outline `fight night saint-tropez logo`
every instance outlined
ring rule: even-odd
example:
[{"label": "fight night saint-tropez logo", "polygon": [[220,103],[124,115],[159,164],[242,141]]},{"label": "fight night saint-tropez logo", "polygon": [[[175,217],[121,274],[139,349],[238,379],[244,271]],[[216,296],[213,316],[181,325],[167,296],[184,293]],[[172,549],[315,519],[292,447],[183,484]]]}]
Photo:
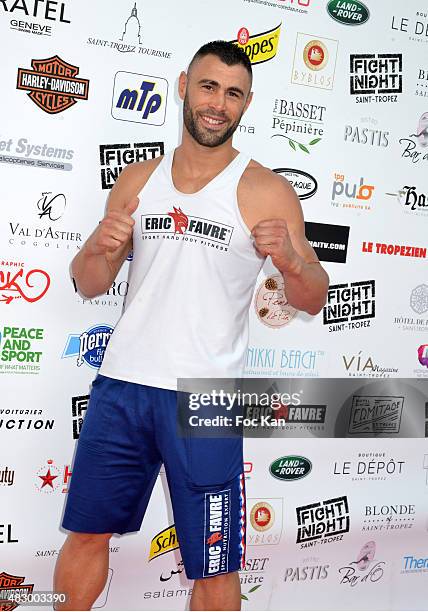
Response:
[{"label": "fight night saint-tropez logo", "polygon": [[141,215],[141,230],[143,239],[153,239],[182,240],[190,242],[197,243],[223,251],[227,251],[229,246],[234,227],[222,223],[191,215],[187,215],[179,206],[173,206],[173,210],[165,214],[149,214]]}]

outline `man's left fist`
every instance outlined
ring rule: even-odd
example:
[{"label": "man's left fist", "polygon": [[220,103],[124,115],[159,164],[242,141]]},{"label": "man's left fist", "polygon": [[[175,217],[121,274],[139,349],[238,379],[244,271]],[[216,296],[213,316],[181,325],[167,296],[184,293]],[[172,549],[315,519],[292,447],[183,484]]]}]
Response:
[{"label": "man's left fist", "polygon": [[286,221],[283,219],[269,219],[261,221],[254,226],[251,233],[254,239],[254,244],[257,251],[260,255],[265,257],[270,256],[275,267],[281,272],[293,271],[299,265],[300,257],[293,247],[289,234]]}]

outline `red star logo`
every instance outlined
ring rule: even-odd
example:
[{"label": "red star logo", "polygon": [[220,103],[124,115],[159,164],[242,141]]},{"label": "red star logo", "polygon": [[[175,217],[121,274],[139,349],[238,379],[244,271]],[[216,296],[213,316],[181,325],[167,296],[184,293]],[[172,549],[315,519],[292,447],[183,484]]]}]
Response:
[{"label": "red star logo", "polygon": [[174,212],[169,212],[168,215],[173,218],[175,226],[174,233],[184,234],[188,226],[188,218],[186,214],[182,211],[180,207],[178,208],[174,207]]},{"label": "red star logo", "polygon": [[54,488],[52,483],[54,479],[58,477],[59,476],[55,476],[51,475],[50,470],[50,468],[48,468],[48,470],[45,476],[39,476],[40,479],[43,480],[43,483],[41,488],[43,488],[47,485],[49,485],[52,489]]},{"label": "red star logo", "polygon": [[275,410],[273,414],[274,418],[281,418],[288,419],[289,407],[289,406],[285,404],[281,404],[281,406],[276,410]]}]

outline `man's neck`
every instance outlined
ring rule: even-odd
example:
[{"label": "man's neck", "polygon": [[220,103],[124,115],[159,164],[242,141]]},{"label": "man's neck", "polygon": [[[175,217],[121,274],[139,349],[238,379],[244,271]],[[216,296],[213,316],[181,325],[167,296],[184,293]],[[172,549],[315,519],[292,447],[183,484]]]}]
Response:
[{"label": "man's neck", "polygon": [[183,136],[181,145],[176,148],[174,158],[174,169],[179,173],[183,173],[191,177],[209,176],[217,174],[227,166],[236,156],[239,152],[232,147],[232,138],[217,147],[209,147],[201,145],[188,133],[185,127],[183,127]]}]

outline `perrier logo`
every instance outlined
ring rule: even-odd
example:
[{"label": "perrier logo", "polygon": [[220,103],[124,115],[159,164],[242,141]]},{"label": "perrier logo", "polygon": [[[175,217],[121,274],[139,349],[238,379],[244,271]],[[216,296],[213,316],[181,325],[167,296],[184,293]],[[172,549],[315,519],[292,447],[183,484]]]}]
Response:
[{"label": "perrier logo", "polygon": [[79,100],[88,100],[89,80],[78,78],[79,68],[62,60],[58,55],[45,59],[31,61],[32,69],[18,68],[17,89],[28,91],[29,98],[40,108],[50,114],[60,113],[74,105]]}]

